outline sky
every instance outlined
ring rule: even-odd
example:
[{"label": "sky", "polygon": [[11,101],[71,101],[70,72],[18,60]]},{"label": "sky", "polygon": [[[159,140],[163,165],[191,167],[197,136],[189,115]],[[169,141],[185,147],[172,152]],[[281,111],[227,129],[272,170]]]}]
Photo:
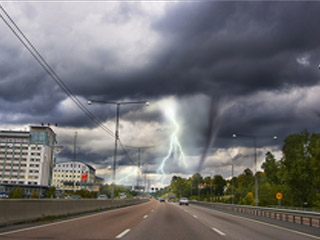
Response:
[{"label": "sky", "polygon": [[[175,174],[186,178],[199,171],[204,176],[220,174],[227,178],[231,175],[230,163],[235,164],[235,176],[247,168],[254,170],[254,147],[252,135],[256,137],[259,170],[267,151],[271,151],[280,161],[283,141],[286,136],[303,131],[318,132],[319,123],[320,79],[319,59],[320,49],[320,2],[312,1],[226,1],[139,1],[97,1],[93,2],[77,1],[26,1],[16,2],[6,1],[1,4],[55,72],[87,108],[114,133],[115,125],[115,105],[101,104],[86,105],[88,99],[104,101],[149,101],[151,105],[121,105],[120,110],[120,126],[119,135],[126,152],[120,147],[118,153],[116,179],[117,184],[134,185],[140,175],[139,184],[144,185],[143,173],[152,186],[166,186]],[[43,123],[57,123],[59,127],[52,127],[57,134],[58,145],[64,147],[56,161],[73,161],[74,136],[77,131],[76,160],[87,163],[96,168],[96,173],[110,184],[112,177],[112,167],[115,138],[106,133],[80,110],[41,67],[1,20],[0,29],[0,128],[27,130],[28,126]],[[138,150],[130,147],[150,147],[141,150],[141,170],[137,168]],[[232,133],[237,133],[237,138],[232,138]]]}]

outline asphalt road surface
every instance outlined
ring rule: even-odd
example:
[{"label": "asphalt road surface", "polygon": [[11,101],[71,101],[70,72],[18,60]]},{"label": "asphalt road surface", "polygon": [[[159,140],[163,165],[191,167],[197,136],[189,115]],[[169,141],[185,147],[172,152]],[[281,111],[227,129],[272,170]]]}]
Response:
[{"label": "asphalt road surface", "polygon": [[0,239],[12,240],[13,239],[30,239],[34,240],[38,239],[49,240],[53,239],[74,240],[105,240],[109,239],[140,240],[177,240],[226,239],[235,240],[248,239],[261,240],[270,239],[275,240],[279,239],[300,240],[320,239],[320,230],[312,234],[282,227],[275,224],[265,223],[255,220],[245,218],[197,206],[180,206],[175,203],[161,203],[155,200],[143,204],[67,220],[63,221],[6,232],[0,233]]}]

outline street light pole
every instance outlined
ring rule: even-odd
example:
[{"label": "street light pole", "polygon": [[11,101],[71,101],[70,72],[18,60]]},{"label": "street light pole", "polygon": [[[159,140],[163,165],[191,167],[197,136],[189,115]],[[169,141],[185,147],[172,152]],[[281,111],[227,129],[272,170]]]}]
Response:
[{"label": "street light pole", "polygon": [[256,136],[253,136],[254,148],[254,153],[255,169],[255,198],[256,206],[258,206],[259,202],[258,186],[258,182],[257,167],[257,151],[256,140]]},{"label": "street light pole", "polygon": [[138,104],[144,104],[148,107],[149,103],[148,101],[143,101],[123,102],[106,101],[94,100],[88,100],[88,105],[92,105],[92,103],[111,104],[116,105],[116,120],[115,135],[115,139],[114,156],[113,163],[112,182],[112,191],[111,193],[112,201],[114,201],[115,195],[114,196],[114,191],[116,175],[116,167],[117,153],[117,149],[119,137],[119,119],[120,107],[121,105]]},{"label": "street light pole", "polygon": [[234,178],[233,180],[234,176],[234,164],[233,163],[231,164],[232,168],[232,204],[234,204]]},{"label": "street light pole", "polygon": [[[255,179],[255,203],[257,207],[259,203],[259,196],[258,189],[259,191],[258,184],[257,166],[257,149],[256,140],[257,136],[250,136],[246,135],[238,134],[233,133],[232,137],[236,138],[238,136],[250,138],[252,138],[254,147],[254,161]],[[276,140],[277,138],[277,136],[273,136],[273,139]]]},{"label": "street light pole", "polygon": [[114,199],[114,189],[116,174],[116,166],[117,152],[117,148],[119,137],[119,117],[120,107],[120,103],[117,103],[116,106],[116,121],[115,138],[114,156],[113,163],[112,181],[112,190],[111,195],[113,201]]}]

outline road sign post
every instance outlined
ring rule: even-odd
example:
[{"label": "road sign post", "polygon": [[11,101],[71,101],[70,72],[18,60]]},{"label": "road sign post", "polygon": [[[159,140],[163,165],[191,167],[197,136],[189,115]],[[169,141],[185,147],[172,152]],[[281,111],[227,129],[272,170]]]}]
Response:
[{"label": "road sign post", "polygon": [[281,204],[281,200],[283,197],[282,193],[281,192],[277,192],[279,193],[276,193],[276,197],[278,201],[278,205],[280,208]]}]

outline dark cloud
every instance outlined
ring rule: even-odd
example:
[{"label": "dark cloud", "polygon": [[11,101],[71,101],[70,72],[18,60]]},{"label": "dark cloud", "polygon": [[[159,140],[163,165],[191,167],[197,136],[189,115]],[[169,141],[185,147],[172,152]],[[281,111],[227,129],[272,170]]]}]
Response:
[{"label": "dark cloud", "polygon": [[[319,116],[317,105],[319,98],[308,99],[309,90],[319,85],[320,76],[318,67],[320,51],[319,42],[320,2],[236,2],[222,2],[183,2],[167,6],[164,16],[155,18],[148,16],[149,33],[135,41],[134,47],[127,52],[116,44],[117,39],[110,40],[118,27],[137,19],[138,15],[147,14],[135,4],[121,3],[115,15],[107,13],[95,16],[97,19],[90,28],[97,28],[96,36],[90,31],[82,33],[80,25],[90,26],[90,17],[95,21],[94,14],[81,19],[76,15],[63,15],[63,11],[54,19],[55,15],[40,19],[42,12],[31,2],[22,6],[24,15],[15,16],[24,28],[27,34],[35,43],[48,61],[73,92],[85,103],[87,99],[110,100],[147,100],[154,102],[169,96],[174,96],[180,104],[178,115],[184,130],[179,136],[189,156],[200,156],[205,148],[208,153],[214,148],[225,148],[233,146],[252,146],[250,140],[243,139],[235,143],[231,138],[232,132],[263,137],[257,142],[258,146],[273,146],[274,142],[264,139],[264,135],[279,135],[279,141],[292,132],[300,132],[303,128],[315,132]],[[0,40],[1,51],[0,58],[0,116],[2,124],[20,124],[46,122],[56,123],[65,127],[94,127],[93,123],[72,103],[65,103],[67,97],[37,63],[18,43],[14,36],[2,25],[1,30],[5,37]],[[162,113],[154,111],[143,111],[142,106],[121,107],[121,120],[139,122],[164,122],[165,118]],[[88,108],[102,121],[115,119],[115,106],[93,105]],[[105,161],[104,155],[79,152],[79,158],[97,164]],[[158,38],[153,47],[144,54],[152,31]],[[124,41],[130,39],[137,29],[127,29],[121,33]],[[130,161],[123,153],[119,153],[119,165],[130,165]],[[149,154],[150,164],[156,164],[162,156]],[[173,172],[180,167],[173,164],[166,170]],[[30,19],[38,24],[33,27],[27,24]],[[63,156],[71,159],[71,152],[67,152]],[[80,9],[84,4],[74,5]],[[215,105],[210,107],[211,98]],[[129,62],[131,52],[134,57]],[[113,156],[111,150],[107,156]]]}]

